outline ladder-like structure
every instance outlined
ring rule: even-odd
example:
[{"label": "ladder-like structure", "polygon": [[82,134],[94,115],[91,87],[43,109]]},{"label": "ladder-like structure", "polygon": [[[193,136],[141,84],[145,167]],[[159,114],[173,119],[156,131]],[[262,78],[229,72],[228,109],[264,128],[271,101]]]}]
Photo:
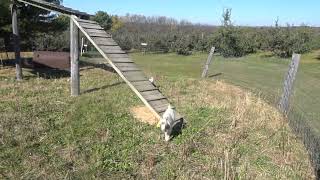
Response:
[{"label": "ladder-like structure", "polygon": [[[120,48],[116,42],[112,39],[111,35],[106,32],[97,22],[89,20],[90,15],[86,13],[75,10],[59,5],[46,2],[42,0],[16,0],[16,1],[49,11],[54,11],[54,12],[69,16],[72,20],[72,21],[80,30],[110,65],[119,75],[127,84],[132,90],[141,100],[153,113],[159,120],[162,117],[165,111],[167,110],[169,103],[168,99],[163,95],[155,84],[149,80],[141,70],[131,59],[127,53]],[[176,123],[183,122],[183,117],[177,112],[175,119]]]},{"label": "ladder-like structure", "polygon": [[[137,95],[147,107],[149,107],[158,118],[162,117],[163,113],[165,112],[168,107],[169,103],[168,99],[163,95],[155,85],[151,82],[149,80],[141,70],[131,59],[127,53],[121,49],[118,45],[111,37],[97,22],[88,20],[80,19],[75,16],[71,16],[73,21],[87,38],[91,42],[104,58]],[[183,119],[177,112],[175,120]]]}]

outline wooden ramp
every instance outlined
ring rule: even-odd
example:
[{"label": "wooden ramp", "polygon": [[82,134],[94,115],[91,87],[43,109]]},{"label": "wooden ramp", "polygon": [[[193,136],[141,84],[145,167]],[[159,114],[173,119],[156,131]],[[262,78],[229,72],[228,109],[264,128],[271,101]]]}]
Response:
[{"label": "wooden ramp", "polygon": [[[73,21],[87,38],[91,42],[104,58],[136,94],[151,111],[160,119],[167,108],[169,104],[168,100],[159,90],[154,84],[149,81],[149,80],[136,64],[133,62],[126,52],[124,52],[105,30],[96,22],[94,21],[80,19],[75,16],[71,16]],[[176,121],[183,120],[182,116],[176,113]]]}]

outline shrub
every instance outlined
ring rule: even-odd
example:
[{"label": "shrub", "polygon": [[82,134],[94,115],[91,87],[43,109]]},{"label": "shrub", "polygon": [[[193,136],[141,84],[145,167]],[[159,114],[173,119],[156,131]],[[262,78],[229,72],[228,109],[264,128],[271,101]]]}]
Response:
[{"label": "shrub", "polygon": [[191,42],[189,41],[188,37],[186,37],[182,36],[181,38],[176,41],[174,46],[176,47],[174,48],[176,53],[180,55],[191,55],[192,53],[193,46]]},{"label": "shrub", "polygon": [[91,19],[97,22],[106,30],[110,30],[112,26],[112,17],[107,14],[107,12],[99,11],[91,18]]},{"label": "shrub", "polygon": [[217,47],[219,52],[225,57],[239,57],[243,56],[247,54],[256,52],[257,48],[257,36],[255,32],[250,32],[250,31],[243,28],[233,26],[231,22],[231,9],[227,9],[223,14],[223,25],[216,33],[213,37],[215,42],[217,42],[216,47]]},{"label": "shrub", "polygon": [[276,27],[272,29],[270,33],[272,36],[270,44],[272,52],[276,55],[280,57],[286,58],[291,56],[294,53],[299,53],[301,54],[306,53],[311,51],[312,47],[312,33],[310,28],[306,27],[292,27],[288,25],[288,26],[284,28]]},{"label": "shrub", "polygon": [[69,31],[65,31],[63,32],[43,33],[38,33],[30,40],[32,45],[32,48],[28,47],[22,48],[25,49],[35,50],[52,51],[69,51],[69,39],[70,39],[69,35]]},{"label": "shrub", "polygon": [[128,36],[127,37],[126,33],[119,33],[121,34],[116,34],[118,35],[114,36],[113,35],[114,39],[123,50],[128,51],[132,49],[133,47],[133,43],[132,39]]},{"label": "shrub", "polygon": [[168,43],[166,43],[162,40],[157,40],[153,45],[153,51],[155,51],[159,52],[159,51],[164,53],[168,53],[169,52],[169,48],[167,44]]}]

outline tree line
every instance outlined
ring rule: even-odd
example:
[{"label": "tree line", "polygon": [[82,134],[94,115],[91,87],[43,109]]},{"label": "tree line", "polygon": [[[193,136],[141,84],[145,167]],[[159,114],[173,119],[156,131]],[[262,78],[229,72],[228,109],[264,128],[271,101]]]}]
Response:
[{"label": "tree line", "polygon": [[[68,50],[68,46],[69,44],[67,40],[69,35],[66,31],[69,25],[69,21],[66,17],[53,14],[48,11],[37,8],[31,6],[27,6],[23,4],[18,4],[18,24],[21,43],[21,48],[23,51],[42,50]],[[1,0],[0,3],[0,51],[6,51],[8,52],[13,51],[12,36],[11,17],[10,6],[11,0]],[[45,1],[57,4],[61,4],[62,0],[47,0]]]},{"label": "tree line", "polygon": [[[298,26],[294,26],[288,25],[284,27],[279,26],[278,19],[272,27],[244,27],[235,25],[232,21],[231,13],[231,9],[226,9],[222,15],[222,25],[216,26],[191,23],[185,20],[179,21],[175,19],[162,16],[155,16],[149,17],[141,15],[130,15],[120,16],[110,15],[106,12],[100,11],[95,14],[91,19],[96,21],[109,32],[110,32],[117,43],[126,51],[143,51],[159,53],[164,53],[173,52],[182,55],[189,55],[197,51],[208,52],[212,46],[216,46],[217,52],[226,57],[239,57],[259,51],[271,51],[276,55],[282,57],[289,57],[293,52],[298,53],[305,53],[315,49],[320,48],[320,32],[318,28],[309,27],[304,25]],[[56,51],[69,51],[69,19],[63,16],[59,16],[55,14],[29,6],[20,6],[19,17],[19,28],[21,36],[21,49],[24,51],[45,50]],[[4,0],[0,2],[0,51],[12,51],[11,25],[10,4],[10,0]],[[62,0],[45,0],[53,3],[60,4]],[[146,43],[148,46],[142,46],[141,43]]]},{"label": "tree line", "polygon": [[142,42],[149,44],[146,49],[151,52],[175,52],[182,55],[188,55],[195,51],[209,51],[212,46],[216,47],[218,53],[226,57],[239,57],[259,51],[271,51],[276,55],[282,57],[287,57],[291,56],[293,52],[298,53],[305,53],[320,48],[320,30],[317,28],[309,27],[305,25],[297,26],[290,25],[284,26],[279,26],[278,20],[276,20],[274,26],[268,27],[246,27],[234,25],[231,18],[231,9],[226,9],[222,15],[222,24],[219,26],[214,26],[195,24],[185,21],[177,21],[171,18],[161,17],[147,17],[140,15],[127,15],[119,19],[124,23],[120,28],[111,31],[114,37],[123,49],[128,50],[143,50]]}]

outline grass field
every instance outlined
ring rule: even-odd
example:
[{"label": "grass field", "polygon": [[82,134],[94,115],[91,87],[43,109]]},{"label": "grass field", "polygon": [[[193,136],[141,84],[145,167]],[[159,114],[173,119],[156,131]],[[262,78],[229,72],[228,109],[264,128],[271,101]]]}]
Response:
[{"label": "grass field", "polygon": [[[249,90],[265,98],[272,104],[276,105],[282,92],[282,85],[287,72],[290,59],[282,59],[265,54],[250,55],[240,58],[224,58],[220,56],[215,56],[213,64],[211,65],[209,74],[212,79],[222,80]],[[294,97],[291,102],[293,110],[302,115],[320,135],[320,93],[320,51],[316,51],[302,56],[300,67],[298,72],[295,86]],[[200,78],[202,67],[208,55],[201,53],[190,56],[178,56],[174,54],[150,54],[144,55],[137,53],[131,55],[136,62],[153,76],[162,75],[172,79],[181,78]]]},{"label": "grass field", "polygon": [[[130,113],[130,108],[142,105],[140,101],[122,81],[113,73],[91,66],[81,67],[81,97],[73,98],[69,96],[69,78],[63,74],[48,75],[38,74],[34,70],[24,69],[25,78],[24,82],[14,82],[14,67],[0,68],[0,178],[18,179],[35,179],[39,178],[52,179],[87,179],[91,178],[112,179],[222,179],[226,178],[249,179],[312,179],[313,175],[306,151],[300,141],[292,133],[280,114],[274,108],[252,94],[237,87],[216,80],[198,80],[200,64],[205,55],[196,55],[187,57],[172,55],[149,55],[133,54],[134,59],[148,74],[156,77],[156,82],[177,108],[186,117],[188,124],[182,134],[169,143],[163,142],[158,128],[139,122]],[[228,63],[241,64],[237,60]]]}]

